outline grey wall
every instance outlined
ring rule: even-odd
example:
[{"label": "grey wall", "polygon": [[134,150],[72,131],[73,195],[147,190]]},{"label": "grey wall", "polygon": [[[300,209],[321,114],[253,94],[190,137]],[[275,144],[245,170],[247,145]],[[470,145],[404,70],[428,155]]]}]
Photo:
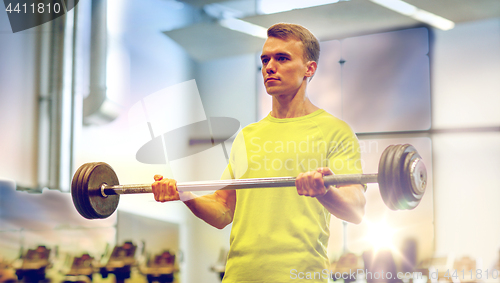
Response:
[{"label": "grey wall", "polygon": [[39,29],[33,29],[13,34],[8,19],[7,12],[1,12],[0,18],[0,145],[0,177],[4,177],[14,179],[25,186],[36,186],[36,128],[37,106],[36,94],[37,88],[37,57],[36,40]]},{"label": "grey wall", "polygon": [[196,79],[207,116],[211,117],[222,116],[230,117],[238,119],[243,127],[256,121],[256,104],[257,106],[256,96],[257,64],[258,60],[255,54],[244,55],[197,63],[196,68]]},{"label": "grey wall", "polygon": [[[498,259],[498,252],[500,248],[500,207],[498,203],[500,196],[500,163],[498,158],[500,151],[500,133],[496,131],[488,132],[444,134],[433,135],[433,146],[435,205],[436,255],[453,255],[460,257],[464,255],[482,259],[483,269],[492,268],[494,261]],[[500,125],[500,113],[498,109],[500,102],[500,38],[500,19],[461,24],[447,32],[435,31],[435,49],[432,68],[433,104],[433,127],[438,129],[449,128],[480,128]]]}]

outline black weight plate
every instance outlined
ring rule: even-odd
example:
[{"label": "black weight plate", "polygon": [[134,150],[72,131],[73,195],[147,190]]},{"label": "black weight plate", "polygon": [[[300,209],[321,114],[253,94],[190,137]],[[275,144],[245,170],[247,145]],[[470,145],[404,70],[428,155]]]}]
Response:
[{"label": "black weight plate", "polygon": [[415,207],[419,204],[422,197],[425,192],[426,187],[427,183],[427,172],[424,164],[420,156],[416,150],[409,153],[405,160],[405,174],[407,177],[407,181],[409,184],[409,189],[406,193],[408,201],[412,201],[412,205],[411,209]]},{"label": "black weight plate", "polygon": [[407,154],[405,158],[404,167],[404,180],[405,184],[408,188],[409,189],[404,191],[405,199],[410,202],[418,201],[421,199],[422,195],[414,191],[412,187],[412,181],[413,175],[411,171],[411,167],[415,160],[420,157],[418,153],[416,151],[412,151]]},{"label": "black weight plate", "polygon": [[412,208],[411,200],[406,198],[406,193],[411,191],[411,187],[408,174],[406,174],[404,165],[406,158],[408,154],[415,151],[414,147],[408,144],[400,146],[394,157],[394,162],[398,165],[393,167],[394,181],[395,188],[394,186],[397,205],[400,210]]},{"label": "black weight plate", "polygon": [[422,197],[426,190],[427,184],[427,171],[424,163],[421,158],[418,158],[413,169],[413,172],[411,172],[413,176],[411,179],[412,181],[412,189],[415,195],[420,195],[420,199]]},{"label": "black weight plate", "polygon": [[397,204],[394,200],[395,196],[394,195],[394,186],[392,173],[392,169],[394,159],[393,159],[395,152],[396,152],[399,145],[392,145],[387,155],[384,169],[384,173],[386,184],[386,192],[387,196],[389,205],[390,204],[389,208],[393,210],[398,210]]},{"label": "black weight plate", "polygon": [[416,207],[419,203],[422,195],[416,194],[413,192],[412,187],[412,181],[411,179],[413,174],[411,174],[411,169],[410,171],[411,164],[417,157],[414,155],[419,155],[414,152],[409,152],[406,157],[405,160],[405,165],[408,161],[410,163],[410,167],[404,167],[405,190],[404,192],[407,208],[408,209],[412,209]]},{"label": "black weight plate", "polygon": [[77,210],[83,217],[88,218],[87,214],[86,213],[82,208],[82,207],[81,203],[82,199],[79,195],[79,188],[78,184],[81,173],[86,171],[87,167],[87,163],[78,168],[73,177],[71,187],[71,192],[72,198],[74,205]]},{"label": "black weight plate", "polygon": [[425,190],[427,179],[427,174],[425,166],[420,156],[417,151],[413,146],[408,146],[405,151],[405,154],[401,176],[402,176],[402,186],[404,197],[405,202],[403,202],[405,209],[413,209],[419,204],[422,197],[425,192]]},{"label": "black weight plate", "polygon": [[88,219],[94,219],[97,217],[96,216],[92,209],[90,204],[88,191],[85,185],[86,179],[90,173],[95,163],[86,163],[84,169],[80,174],[77,184],[78,191],[78,195],[80,199],[80,202],[81,208],[85,215],[84,217]]},{"label": "black weight plate", "polygon": [[390,146],[389,145],[383,152],[380,158],[378,166],[378,172],[377,179],[381,196],[386,206],[389,206],[388,201],[388,197],[386,193],[387,189],[386,190],[387,186],[384,173],[385,164],[387,161],[387,156]]},{"label": "black weight plate", "polygon": [[405,150],[409,145],[396,145],[394,148],[394,152],[391,165],[388,169],[388,172],[392,186],[392,190],[390,194],[391,200],[394,205],[398,210],[405,209],[403,191],[401,179],[401,171],[404,159],[403,157]]},{"label": "black weight plate", "polygon": [[71,186],[71,194],[73,203],[77,211],[81,214],[81,209],[79,203],[79,199],[77,196],[77,180],[79,175],[82,170],[82,166],[80,166],[77,170],[73,176]]},{"label": "black weight plate", "polygon": [[389,191],[386,193],[388,193],[390,202],[393,210],[399,210],[398,201],[397,202],[398,197],[396,193],[396,186],[397,188],[394,171],[393,169],[395,165],[395,161],[394,157],[399,149],[401,145],[393,145],[388,155],[388,161],[386,164],[386,168],[385,173],[386,177],[386,181],[389,185],[388,184]]},{"label": "black weight plate", "polygon": [[378,181],[381,195],[384,202],[391,210],[395,210],[412,209],[418,205],[425,190],[426,176],[426,170],[422,161],[417,161],[416,167],[412,173],[410,168],[417,158],[421,158],[414,147],[408,144],[403,145],[391,145],[385,149],[379,162]]},{"label": "black weight plate", "polygon": [[106,218],[113,214],[117,207],[119,202],[119,195],[112,195],[105,197],[102,196],[101,189],[102,184],[113,185],[119,185],[118,177],[112,168],[108,164],[101,162],[93,164],[86,173],[82,183],[83,187],[83,191],[88,193],[88,198],[89,206],[87,207],[91,213],[96,218]]},{"label": "black weight plate", "polygon": [[394,205],[391,199],[392,185],[391,179],[389,175],[391,165],[392,161],[392,157],[394,153],[394,145],[389,145],[384,151],[379,162],[378,175],[378,180],[380,193],[383,200],[387,207],[388,207],[392,210],[398,209]]},{"label": "black weight plate", "polygon": [[91,210],[89,209],[88,192],[85,191],[83,184],[85,176],[89,173],[89,171],[92,167],[93,163],[87,163],[81,173],[78,179],[77,186],[77,192],[80,199],[79,203],[80,203],[81,208],[85,216],[84,217],[88,219],[93,219],[95,218]]}]

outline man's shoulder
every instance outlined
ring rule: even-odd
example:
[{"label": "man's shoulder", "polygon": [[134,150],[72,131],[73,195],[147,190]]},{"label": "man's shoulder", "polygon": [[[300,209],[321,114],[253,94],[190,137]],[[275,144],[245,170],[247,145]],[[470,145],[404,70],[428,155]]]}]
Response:
[{"label": "man's shoulder", "polygon": [[[343,120],[322,109],[321,109],[309,117],[296,122],[303,123],[313,123],[321,128],[325,128],[330,131],[341,132],[347,132],[351,134],[352,130],[349,124]],[[274,124],[266,117],[259,121],[244,126],[240,132],[244,132],[246,134],[256,133],[266,127],[266,126]]]},{"label": "man's shoulder", "polygon": [[263,122],[263,120],[260,120],[260,121],[248,124],[239,130],[235,138],[235,141],[244,142],[244,140],[250,136],[258,134],[255,132],[262,128]]},{"label": "man's shoulder", "polygon": [[258,129],[259,129],[268,123],[268,122],[265,118],[256,122],[248,124],[249,125],[244,126],[241,130],[241,131],[248,132]]},{"label": "man's shoulder", "polygon": [[327,122],[334,123],[345,123],[344,121],[330,113],[325,110],[321,109],[320,110],[320,114],[313,117],[314,118],[327,121]]},{"label": "man's shoulder", "polygon": [[321,114],[314,117],[317,123],[321,126],[326,127],[331,130],[335,129],[337,131],[345,131],[352,132],[352,130],[349,124],[343,120],[337,117],[326,111],[323,111]]}]

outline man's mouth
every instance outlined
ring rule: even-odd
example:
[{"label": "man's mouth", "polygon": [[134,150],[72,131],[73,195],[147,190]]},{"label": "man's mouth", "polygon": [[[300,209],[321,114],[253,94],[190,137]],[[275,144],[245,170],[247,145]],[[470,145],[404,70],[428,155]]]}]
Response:
[{"label": "man's mouth", "polygon": [[277,78],[268,78],[264,81],[266,82],[271,81],[279,81],[279,79]]}]

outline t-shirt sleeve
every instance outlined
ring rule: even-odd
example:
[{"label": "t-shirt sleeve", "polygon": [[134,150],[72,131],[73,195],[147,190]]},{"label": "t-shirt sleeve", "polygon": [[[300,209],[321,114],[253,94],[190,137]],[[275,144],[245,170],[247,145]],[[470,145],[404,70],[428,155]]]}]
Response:
[{"label": "t-shirt sleeve", "polygon": [[231,163],[228,163],[228,164],[223,172],[221,178],[219,179],[223,180],[234,179],[233,171],[232,168]]},{"label": "t-shirt sleeve", "polygon": [[362,166],[360,148],[358,140],[351,128],[343,121],[338,128],[339,130],[333,136],[333,138],[330,142],[328,157],[328,167],[330,167],[335,174],[362,174]]},{"label": "t-shirt sleeve", "polygon": [[236,136],[232,144],[231,149],[228,165],[226,167],[220,179],[237,179],[241,178],[248,168],[247,153],[244,136],[243,135],[243,130],[241,130]]}]

